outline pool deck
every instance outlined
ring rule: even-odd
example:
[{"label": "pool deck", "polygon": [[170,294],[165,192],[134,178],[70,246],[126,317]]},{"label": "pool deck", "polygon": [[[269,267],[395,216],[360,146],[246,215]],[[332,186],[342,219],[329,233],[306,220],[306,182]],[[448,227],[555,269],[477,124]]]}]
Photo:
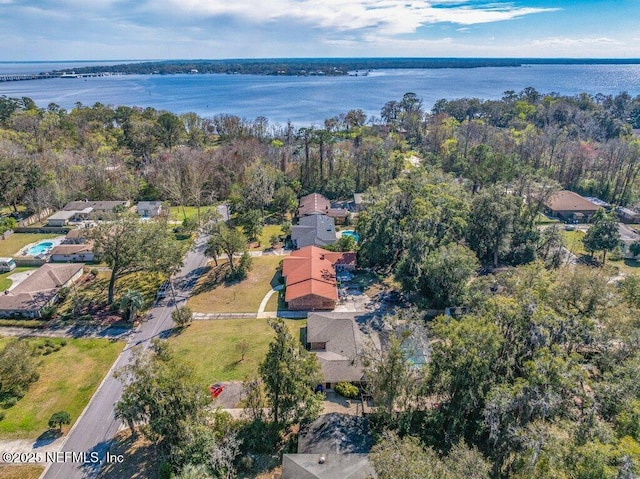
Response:
[{"label": "pool deck", "polygon": [[[16,256],[25,256],[37,258],[44,257],[48,256],[49,251],[54,247],[60,245],[65,238],[65,236],[61,236],[50,239],[47,239],[28,244],[21,249]],[[29,249],[37,245],[45,242],[48,243],[52,243],[53,245],[51,249],[45,253],[41,253],[36,255],[30,255],[27,253]]]}]

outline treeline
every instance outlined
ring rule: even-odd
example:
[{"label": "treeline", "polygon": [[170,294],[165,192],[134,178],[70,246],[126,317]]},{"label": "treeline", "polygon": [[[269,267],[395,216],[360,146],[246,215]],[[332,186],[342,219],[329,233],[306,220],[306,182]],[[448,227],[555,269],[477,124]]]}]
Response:
[{"label": "treeline", "polygon": [[0,204],[16,208],[21,203],[34,210],[59,205],[71,199],[165,199],[179,205],[201,205],[229,198],[254,210],[280,212],[290,196],[317,191],[333,199],[346,198],[399,177],[410,166],[406,158],[417,155],[423,167],[436,167],[465,180],[463,188],[474,196],[484,188],[497,183],[513,185],[533,176],[558,182],[563,187],[596,196],[617,205],[633,205],[638,199],[637,177],[640,170],[640,142],[633,132],[640,124],[640,98],[623,93],[613,96],[583,94],[571,97],[540,93],[531,87],[518,93],[506,92],[501,100],[458,99],[438,101],[430,112],[425,110],[421,99],[411,92],[382,106],[380,117],[368,117],[358,109],[326,119],[322,125],[295,129],[292,125],[271,125],[264,116],[251,120],[223,114],[206,119],[192,113],[179,115],[150,108],[78,104],[68,112],[54,103],[39,109],[31,99],[0,97]]}]

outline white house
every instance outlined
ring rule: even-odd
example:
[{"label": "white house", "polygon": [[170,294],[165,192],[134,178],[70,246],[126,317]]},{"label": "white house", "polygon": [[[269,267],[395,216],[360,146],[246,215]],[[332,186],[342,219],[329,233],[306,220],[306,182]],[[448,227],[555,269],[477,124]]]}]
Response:
[{"label": "white house", "polygon": [[161,201],[142,201],[136,204],[136,210],[137,214],[145,218],[155,217],[160,215],[165,212]]},{"label": "white house", "polygon": [[92,241],[80,244],[62,244],[55,247],[51,250],[49,260],[52,262],[92,262],[94,259],[94,245]]}]

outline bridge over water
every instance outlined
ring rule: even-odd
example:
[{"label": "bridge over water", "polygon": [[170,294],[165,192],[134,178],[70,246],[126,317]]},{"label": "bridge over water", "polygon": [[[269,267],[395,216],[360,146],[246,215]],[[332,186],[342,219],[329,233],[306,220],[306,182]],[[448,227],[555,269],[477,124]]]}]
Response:
[{"label": "bridge over water", "polygon": [[22,74],[4,75],[0,75],[0,82],[35,80],[43,79],[64,78],[68,78],[70,79],[81,78],[98,77],[112,75],[112,73],[62,73],[60,74],[46,73],[40,74]]}]

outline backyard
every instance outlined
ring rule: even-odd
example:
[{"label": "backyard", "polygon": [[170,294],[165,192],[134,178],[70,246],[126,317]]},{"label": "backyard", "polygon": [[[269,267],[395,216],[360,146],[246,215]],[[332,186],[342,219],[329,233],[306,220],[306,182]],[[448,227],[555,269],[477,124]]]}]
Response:
[{"label": "backyard", "polygon": [[59,234],[43,234],[21,233],[14,233],[4,240],[0,240],[0,257],[10,257],[15,255],[26,245],[46,239],[50,239],[62,236]]},{"label": "backyard", "polygon": [[[32,384],[24,397],[14,406],[3,411],[6,417],[0,421],[0,439],[35,439],[48,430],[48,420],[54,412],[63,410],[69,412],[74,423],[92,396],[95,390],[123,348],[123,343],[104,339],[47,339],[51,344],[61,346],[59,350],[41,356],[42,363],[39,368],[39,380]],[[45,342],[45,339],[21,339],[34,347]],[[0,337],[0,349],[11,339]],[[66,341],[66,345],[62,346],[62,341]]]},{"label": "backyard", "polygon": [[[169,340],[175,348],[175,355],[190,363],[195,379],[205,387],[215,382],[236,380],[240,381],[257,374],[259,364],[263,359],[274,334],[266,319],[224,319],[199,321],[194,322],[182,332]],[[306,326],[306,320],[284,320],[295,339],[300,338],[300,329]],[[238,343],[245,339],[249,345],[243,361],[241,353],[237,348]]]},{"label": "backyard", "polygon": [[207,313],[257,312],[262,300],[272,287],[280,284],[277,279],[281,276],[277,268],[282,260],[282,256],[269,255],[252,258],[252,270],[248,273],[247,278],[239,282],[228,283],[223,277],[228,271],[228,262],[219,260],[219,266],[210,265],[209,270],[198,282],[195,288],[193,296],[188,300],[188,305],[194,312]]},{"label": "backyard", "polygon": [[[582,240],[585,236],[584,232],[579,230],[569,231],[563,230],[562,232],[566,247],[575,255],[580,259],[587,262],[591,261],[589,255],[585,249]],[[633,259],[623,259],[615,260],[611,258],[609,253],[606,261],[607,273],[614,276],[620,273],[625,274],[640,274],[640,262]],[[601,259],[602,253],[597,251],[596,257]]]}]

